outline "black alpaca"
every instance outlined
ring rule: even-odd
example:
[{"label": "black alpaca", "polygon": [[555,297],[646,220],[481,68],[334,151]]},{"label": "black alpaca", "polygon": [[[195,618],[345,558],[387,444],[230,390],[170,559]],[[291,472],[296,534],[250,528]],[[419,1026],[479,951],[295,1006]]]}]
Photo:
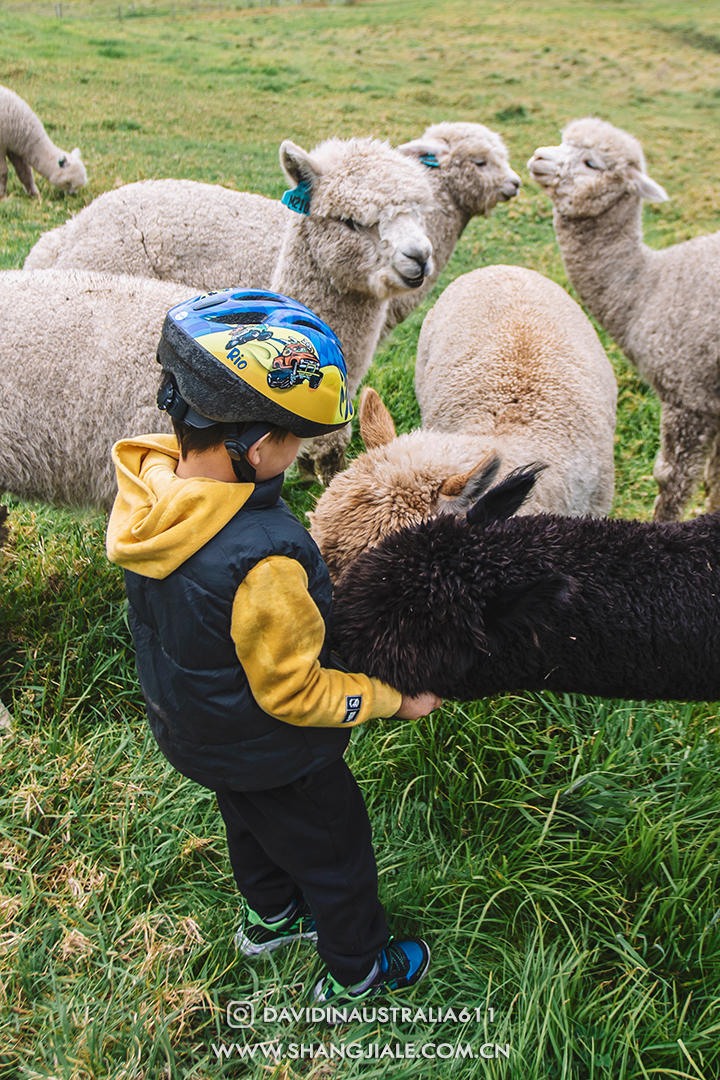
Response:
[{"label": "black alpaca", "polygon": [[444,516],[394,534],[353,562],[335,591],[334,648],[349,667],[378,677],[409,695],[428,689],[445,698],[473,700],[502,691],[547,689],[617,698],[720,700],[720,512],[681,523],[652,523],[546,515],[511,517],[530,491],[540,467],[531,466],[512,475],[478,501],[464,521]]}]

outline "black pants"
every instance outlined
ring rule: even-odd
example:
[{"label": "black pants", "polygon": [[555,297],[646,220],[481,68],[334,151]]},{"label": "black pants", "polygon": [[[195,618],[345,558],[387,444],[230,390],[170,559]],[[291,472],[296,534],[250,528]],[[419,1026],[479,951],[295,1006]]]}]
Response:
[{"label": "black pants", "polygon": [[377,896],[378,879],[369,820],[361,791],[343,758],[288,785],[264,791],[217,791],[218,806],[225,822],[231,864],[238,887],[252,909],[264,918],[277,914],[302,892],[306,897],[315,919],[318,936],[317,951],[334,977],[343,985],[355,984],[367,976],[379,951],[388,943],[388,931],[384,911]]}]

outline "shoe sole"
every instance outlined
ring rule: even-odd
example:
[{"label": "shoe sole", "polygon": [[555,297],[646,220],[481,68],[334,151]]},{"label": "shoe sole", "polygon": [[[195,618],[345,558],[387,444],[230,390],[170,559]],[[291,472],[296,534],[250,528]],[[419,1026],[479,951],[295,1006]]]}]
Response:
[{"label": "shoe sole", "polygon": [[254,942],[245,935],[242,930],[238,930],[234,938],[234,943],[238,951],[244,956],[252,958],[275,950],[293,942],[303,940],[311,942],[317,942],[317,932],[315,931],[281,937],[262,943]]}]

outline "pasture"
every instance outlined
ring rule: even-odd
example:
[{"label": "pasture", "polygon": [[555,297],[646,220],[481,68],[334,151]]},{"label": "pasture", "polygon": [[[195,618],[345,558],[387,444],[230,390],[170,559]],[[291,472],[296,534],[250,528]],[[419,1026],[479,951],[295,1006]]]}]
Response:
[{"label": "pasture", "polygon": [[[172,772],[147,731],[126,621],[122,574],[104,559],[104,515],[59,510],[5,496],[13,532],[0,560],[0,778],[0,1079],[13,1080],[174,1080],[417,1077],[511,1080],[645,1080],[668,1077],[714,1080],[720,1073],[720,734],[717,705],[653,704],[543,694],[514,695],[444,708],[423,721],[375,721],[356,731],[349,754],[373,822],[383,898],[393,931],[425,935],[434,955],[429,977],[397,1005],[411,1008],[412,1018],[364,1019],[335,1029],[310,1018],[265,1020],[263,1008],[304,1010],[321,969],[312,948],[288,949],[252,965],[235,956],[232,940],[240,909],[213,796]],[[360,0],[346,3],[122,3],[64,0],[61,17],[51,3],[0,4],[0,81],[28,100],[60,147],[81,147],[90,183],[68,198],[38,177],[41,200],[29,200],[12,172],[0,211],[0,268],[19,267],[36,238],[110,187],[148,177],[184,177],[279,197],[286,187],[277,162],[277,144],[287,136],[308,149],[326,136],[374,135],[400,144],[441,120],[477,120],[502,133],[524,185],[517,199],[471,222],[432,296],[381,344],[367,382],[377,388],[403,432],[418,424],[412,366],[422,317],[448,281],[478,265],[515,262],[567,284],[553,232],[550,201],[529,178],[524,164],[538,145],[556,143],[561,125],[590,112],[628,130],[642,141],[650,174],[668,190],[671,202],[645,206],[645,242],[659,248],[719,227],[720,15],[711,0],[556,1]],[[601,330],[619,384],[615,516],[649,518],[656,489],[651,470],[658,443],[658,402]],[[290,474],[285,496],[299,515],[311,507],[320,489]],[[227,1005],[253,1002],[257,1016],[251,1029],[228,1026]],[[408,1056],[421,1044],[451,1047],[434,1058]],[[376,1057],[338,1057],[342,1044],[359,1044]],[[313,1045],[313,1056],[293,1054],[289,1045]],[[455,1046],[471,1046],[474,1057],[455,1058]]]}]

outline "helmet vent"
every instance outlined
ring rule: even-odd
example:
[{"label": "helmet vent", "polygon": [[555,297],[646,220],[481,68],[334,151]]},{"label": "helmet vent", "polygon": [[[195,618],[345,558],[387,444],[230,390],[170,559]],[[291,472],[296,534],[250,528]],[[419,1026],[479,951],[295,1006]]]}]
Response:
[{"label": "helmet vent", "polygon": [[235,301],[273,303],[277,305],[278,298],[275,294],[261,293],[248,293],[246,294],[241,293],[237,294],[233,294],[231,298]]},{"label": "helmet vent", "polygon": [[324,334],[324,329],[317,324],[303,319],[295,319],[291,321],[293,326],[305,326],[316,331],[316,332]]},{"label": "helmet vent", "polygon": [[236,326],[237,325],[254,325],[264,323],[268,317],[267,312],[257,311],[247,311],[243,312],[231,312],[225,315],[207,316],[207,321],[212,321],[226,325]]}]

